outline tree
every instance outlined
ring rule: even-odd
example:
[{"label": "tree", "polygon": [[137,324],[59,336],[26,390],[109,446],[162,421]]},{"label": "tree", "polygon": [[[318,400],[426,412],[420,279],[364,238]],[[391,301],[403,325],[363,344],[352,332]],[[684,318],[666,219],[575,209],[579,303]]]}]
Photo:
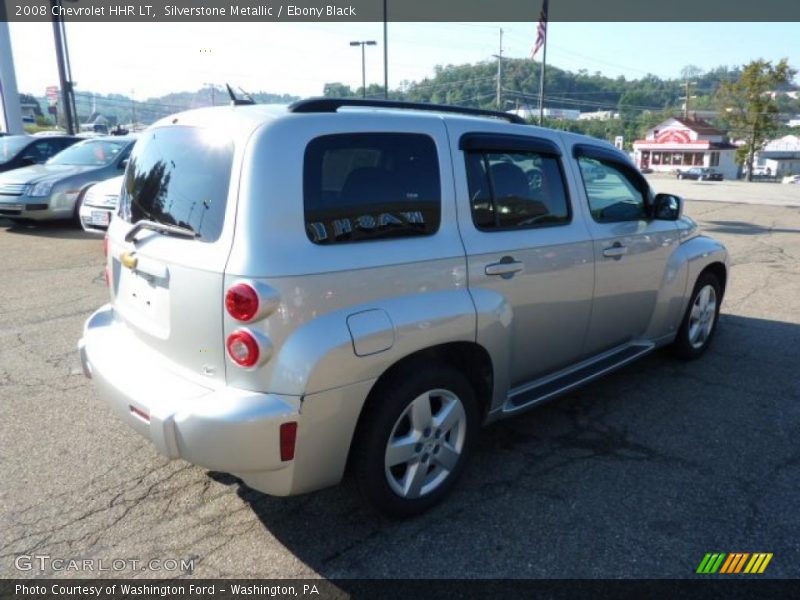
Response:
[{"label": "tree", "polygon": [[354,95],[354,93],[350,87],[340,82],[334,82],[330,83],[325,83],[323,90],[323,95],[327,97],[349,97]]},{"label": "tree", "polygon": [[788,65],[788,61],[784,58],[774,66],[771,61],[760,59],[743,66],[740,76],[734,81],[722,81],[717,93],[717,102],[724,119],[736,135],[745,137],[745,142],[737,151],[737,162],[746,165],[747,180],[752,182],[752,170],[755,153],[762,148],[778,128],[777,118],[779,113],[779,106],[771,93],[790,84],[797,71]]}]

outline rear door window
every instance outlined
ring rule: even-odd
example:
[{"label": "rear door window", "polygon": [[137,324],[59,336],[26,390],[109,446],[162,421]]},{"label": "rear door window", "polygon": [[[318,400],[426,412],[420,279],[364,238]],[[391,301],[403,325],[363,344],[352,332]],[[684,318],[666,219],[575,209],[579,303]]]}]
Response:
[{"label": "rear door window", "polygon": [[200,241],[212,242],[218,239],[223,227],[234,149],[232,140],[224,133],[201,128],[175,126],[159,128],[147,132],[140,137],[130,155],[120,202],[120,217],[132,223],[145,219],[163,224],[180,226],[196,233]]},{"label": "rear door window", "polygon": [[391,133],[366,133],[326,135],[312,140],[307,147],[304,160],[304,203],[306,232],[312,242],[318,244],[332,244],[425,235],[430,235],[438,231],[441,215],[441,192],[438,158],[434,141],[427,135]]}]

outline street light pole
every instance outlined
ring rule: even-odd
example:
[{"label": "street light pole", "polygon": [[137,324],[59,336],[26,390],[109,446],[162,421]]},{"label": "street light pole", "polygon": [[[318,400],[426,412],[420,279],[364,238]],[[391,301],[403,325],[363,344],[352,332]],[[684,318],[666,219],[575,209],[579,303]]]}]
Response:
[{"label": "street light pole", "polygon": [[367,41],[350,41],[350,47],[361,46],[362,60],[362,97],[366,99],[366,82],[365,59],[365,46],[373,46],[377,45],[375,41],[371,40]]},{"label": "street light pole", "polygon": [[388,99],[389,95],[388,82],[388,23],[387,4],[387,0],[383,0],[383,21],[384,63],[384,98]]}]

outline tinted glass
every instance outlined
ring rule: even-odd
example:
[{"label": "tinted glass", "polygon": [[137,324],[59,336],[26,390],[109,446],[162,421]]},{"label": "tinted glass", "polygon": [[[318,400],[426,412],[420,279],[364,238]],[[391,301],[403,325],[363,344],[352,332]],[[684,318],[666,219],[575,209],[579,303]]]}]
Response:
[{"label": "tinted glass", "polygon": [[227,134],[205,129],[185,127],[166,127],[149,131],[141,136],[130,155],[120,202],[120,217],[133,223],[143,219],[186,228],[198,234],[200,240],[209,242],[217,239],[221,233],[227,199],[234,146]]},{"label": "tinted glass", "polygon": [[570,210],[558,158],[531,152],[495,153],[467,152],[467,171],[473,221],[479,230],[502,230],[563,224],[570,222]]},{"label": "tinted glass", "polygon": [[643,193],[626,173],[624,168],[609,162],[600,161],[585,157],[579,157],[579,164],[592,216],[597,222],[613,222],[646,219],[646,207]]},{"label": "tinted glass", "polygon": [[6,137],[0,137],[0,164],[6,163],[16,157],[16,156],[25,146],[31,142],[31,138],[22,136],[10,136]]},{"label": "tinted glass", "polygon": [[89,140],[72,146],[60,152],[48,161],[49,164],[92,166],[104,166],[112,163],[130,142],[123,140],[118,141],[98,140]]},{"label": "tinted glass", "polygon": [[350,134],[325,136],[312,140],[306,149],[304,165],[304,197],[306,230],[310,241],[319,244],[327,244],[433,234],[439,229],[441,197],[438,160],[434,141],[425,135],[377,133],[373,134]]},{"label": "tinted glass", "polygon": [[40,163],[46,161],[55,154],[61,151],[64,147],[64,141],[57,139],[53,140],[43,140],[35,143],[26,153],[31,155],[31,156],[35,161]]}]

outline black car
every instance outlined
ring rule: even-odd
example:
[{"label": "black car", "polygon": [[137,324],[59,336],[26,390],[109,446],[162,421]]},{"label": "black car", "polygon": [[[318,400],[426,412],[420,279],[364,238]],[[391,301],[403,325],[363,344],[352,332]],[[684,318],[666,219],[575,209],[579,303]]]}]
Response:
[{"label": "black car", "polygon": [[45,162],[54,155],[77,142],[82,138],[71,136],[63,135],[43,136],[13,135],[0,137],[0,173]]},{"label": "black car", "polygon": [[721,173],[710,168],[693,167],[685,171],[680,171],[676,174],[678,179],[686,179],[704,181],[723,181],[723,176]]}]

